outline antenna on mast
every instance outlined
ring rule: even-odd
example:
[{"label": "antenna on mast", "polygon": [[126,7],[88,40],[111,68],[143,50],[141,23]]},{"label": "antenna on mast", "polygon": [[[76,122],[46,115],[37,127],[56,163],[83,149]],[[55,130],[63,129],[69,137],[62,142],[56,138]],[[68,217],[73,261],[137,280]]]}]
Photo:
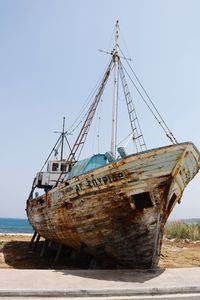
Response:
[{"label": "antenna on mast", "polygon": [[63,158],[63,154],[64,144],[65,130],[65,117],[63,117],[63,127],[61,135],[61,161]]},{"label": "antenna on mast", "polygon": [[72,133],[67,133],[65,130],[65,119],[67,118],[63,117],[63,122],[62,131],[54,131],[54,133],[58,133],[60,134],[58,142],[59,142],[58,147],[53,150],[58,154],[58,148],[61,148],[60,153],[60,160],[63,160],[64,153],[64,149],[65,143],[66,142],[68,146],[70,151],[71,151],[71,147],[67,138],[67,135],[69,135]]},{"label": "antenna on mast", "polygon": [[117,19],[115,27],[115,49],[116,53],[118,51],[119,43],[118,45],[119,31],[119,22]]}]

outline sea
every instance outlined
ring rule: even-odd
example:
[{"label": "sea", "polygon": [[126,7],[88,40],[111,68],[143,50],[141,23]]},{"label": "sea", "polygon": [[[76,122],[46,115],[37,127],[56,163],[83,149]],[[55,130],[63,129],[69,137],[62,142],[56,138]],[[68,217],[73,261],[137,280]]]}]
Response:
[{"label": "sea", "polygon": [[8,218],[0,218],[0,234],[32,234],[33,232],[32,226],[29,223],[27,219]]}]

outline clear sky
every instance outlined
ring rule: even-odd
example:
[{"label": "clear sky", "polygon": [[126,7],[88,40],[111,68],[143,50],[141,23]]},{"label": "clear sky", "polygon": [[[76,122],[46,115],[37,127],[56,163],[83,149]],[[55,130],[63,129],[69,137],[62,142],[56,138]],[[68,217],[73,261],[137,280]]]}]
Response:
[{"label": "clear sky", "polygon": [[[25,217],[25,205],[31,186],[33,178],[43,163],[57,138],[54,130],[60,130],[62,125],[62,117],[66,115],[67,127],[71,124],[108,63],[109,58],[106,54],[100,53],[98,49],[111,50],[114,26],[117,19],[120,23],[120,35],[122,46],[133,59],[133,67],[151,97],[179,142],[192,141],[200,149],[199,117],[200,107],[200,1],[196,0],[114,0],[0,0],[0,135],[1,139],[0,156],[1,165],[0,172],[1,193],[0,198],[0,217]],[[189,185],[186,189],[181,204],[177,206],[172,215],[174,219],[200,217],[200,176],[198,175]],[[146,115],[144,106],[138,103],[140,122],[144,131],[147,144],[150,148],[170,143],[157,128],[154,119]],[[109,149],[103,149],[109,131],[110,120],[103,121],[104,130],[101,134],[100,144],[103,152]],[[104,98],[104,110],[109,110],[106,103]],[[105,96],[110,97],[108,91]]]}]

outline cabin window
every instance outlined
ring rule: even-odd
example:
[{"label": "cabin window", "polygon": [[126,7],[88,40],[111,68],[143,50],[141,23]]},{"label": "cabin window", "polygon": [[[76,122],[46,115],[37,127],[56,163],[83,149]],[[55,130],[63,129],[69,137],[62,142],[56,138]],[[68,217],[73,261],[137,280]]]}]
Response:
[{"label": "cabin window", "polygon": [[53,163],[52,166],[52,171],[58,171],[59,164],[57,163]]},{"label": "cabin window", "polygon": [[66,170],[66,164],[64,163],[62,163],[60,169],[61,172],[65,172]]},{"label": "cabin window", "polygon": [[135,194],[137,195],[132,195],[131,198],[135,205],[136,209],[140,209],[149,208],[153,206],[153,204],[151,200],[150,194],[147,192],[143,192],[145,193]]}]

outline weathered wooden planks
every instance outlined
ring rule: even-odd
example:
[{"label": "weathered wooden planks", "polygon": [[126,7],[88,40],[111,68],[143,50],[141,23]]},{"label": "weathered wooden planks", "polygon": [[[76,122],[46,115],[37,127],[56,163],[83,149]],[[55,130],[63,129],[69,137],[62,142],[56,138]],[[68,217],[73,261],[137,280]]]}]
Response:
[{"label": "weathered wooden planks", "polygon": [[164,225],[176,202],[180,200],[185,187],[198,171],[200,166],[199,153],[190,142],[148,151],[137,155],[133,155],[87,173],[70,179],[64,183],[40,197],[27,201],[27,215],[35,230],[42,236],[46,238],[74,248],[79,248],[83,244],[94,253],[103,257],[105,255],[109,257],[119,265],[132,268],[137,267],[146,268],[155,267],[158,261]]}]

